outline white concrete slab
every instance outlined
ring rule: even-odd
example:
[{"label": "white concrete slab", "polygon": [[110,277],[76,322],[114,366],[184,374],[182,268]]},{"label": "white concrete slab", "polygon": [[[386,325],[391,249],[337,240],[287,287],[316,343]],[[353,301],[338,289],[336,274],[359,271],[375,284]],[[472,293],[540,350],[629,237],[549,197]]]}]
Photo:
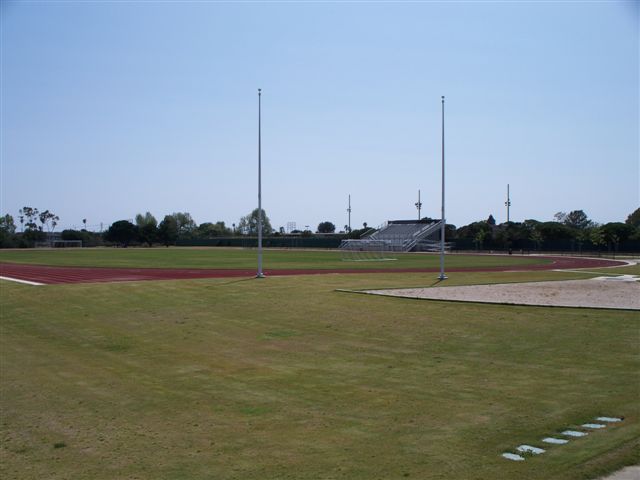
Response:
[{"label": "white concrete slab", "polygon": [[552,437],[547,437],[542,440],[542,442],[552,444],[560,445],[565,444],[569,442],[569,440],[564,439],[560,439]]},{"label": "white concrete slab", "polygon": [[545,450],[540,448],[528,445],[521,445],[516,448],[516,450],[517,450],[524,453],[531,453],[536,455],[541,454],[545,452]]},{"label": "white concrete slab", "polygon": [[503,453],[502,456],[503,457],[509,460],[516,461],[523,461],[526,459],[525,458],[519,455],[511,453]]},{"label": "white concrete slab", "polygon": [[622,418],[614,417],[606,417],[602,416],[604,417],[597,417],[596,420],[598,421],[612,423],[621,422],[622,420]]}]

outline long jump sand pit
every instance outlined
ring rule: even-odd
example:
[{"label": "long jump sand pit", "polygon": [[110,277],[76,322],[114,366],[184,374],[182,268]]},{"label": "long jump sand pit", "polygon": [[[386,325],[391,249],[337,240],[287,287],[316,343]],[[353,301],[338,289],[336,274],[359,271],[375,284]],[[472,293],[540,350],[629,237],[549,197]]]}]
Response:
[{"label": "long jump sand pit", "polygon": [[523,305],[575,307],[640,310],[640,278],[629,275],[614,277],[601,277],[585,280],[560,281],[502,284],[464,286],[379,290],[369,290],[363,293],[420,299]]}]

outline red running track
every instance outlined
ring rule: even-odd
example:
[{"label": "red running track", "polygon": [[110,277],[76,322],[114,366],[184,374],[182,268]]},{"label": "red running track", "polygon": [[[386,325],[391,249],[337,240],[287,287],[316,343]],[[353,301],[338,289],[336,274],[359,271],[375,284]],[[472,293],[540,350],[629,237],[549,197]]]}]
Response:
[{"label": "red running track", "polygon": [[[43,284],[110,282],[212,278],[253,277],[256,273],[255,269],[230,269],[128,268],[78,267],[66,267],[0,263],[0,276],[12,279]],[[532,271],[562,269],[597,268],[626,265],[626,262],[610,260],[574,257],[537,257],[551,261],[545,264],[489,267],[447,268],[447,272],[498,271]],[[266,270],[264,275],[271,276],[321,274],[339,273],[344,274],[437,272],[438,268],[417,269],[407,268],[381,268],[377,269],[296,269]]]}]

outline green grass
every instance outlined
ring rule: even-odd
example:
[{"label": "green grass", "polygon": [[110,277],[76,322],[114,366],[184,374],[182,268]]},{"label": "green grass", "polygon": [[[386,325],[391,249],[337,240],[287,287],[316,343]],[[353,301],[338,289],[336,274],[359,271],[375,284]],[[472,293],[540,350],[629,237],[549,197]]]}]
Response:
[{"label": "green grass", "polygon": [[[535,308],[422,301],[341,293],[334,290],[430,285],[434,274],[387,274],[383,275],[332,275],[241,280],[219,279],[32,287],[0,281],[1,477],[27,479],[56,478],[93,479],[132,478],[155,479],[513,479],[588,479],[629,463],[637,462],[640,432],[638,312],[557,308]],[[505,461],[500,454],[522,443],[540,445],[539,439],[602,414],[624,416],[626,421],[519,463]],[[488,283],[585,277],[573,273],[536,272],[528,273],[452,273],[446,284]]]},{"label": "green grass", "polygon": [[[256,250],[233,248],[190,248],[129,248],[125,249],[105,248],[72,249],[62,250],[35,249],[15,250],[0,250],[0,262],[5,262],[65,266],[130,267],[139,268],[147,267],[170,268],[224,268],[237,269],[256,268]],[[297,250],[283,250],[267,249],[264,253],[264,269],[343,269],[416,268],[438,268],[440,256],[432,254],[413,254],[393,253],[394,261],[343,262],[339,251]],[[477,255],[460,255],[456,254],[447,256],[447,266],[452,268],[459,267],[487,267],[508,265],[512,266],[548,263],[548,261],[537,257],[520,257]]]}]

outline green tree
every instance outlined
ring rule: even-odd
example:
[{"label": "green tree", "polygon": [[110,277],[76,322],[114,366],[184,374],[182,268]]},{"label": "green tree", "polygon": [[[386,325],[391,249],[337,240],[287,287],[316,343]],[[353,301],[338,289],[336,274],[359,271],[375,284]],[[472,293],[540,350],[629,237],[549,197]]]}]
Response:
[{"label": "green tree", "polygon": [[26,220],[25,226],[27,231],[31,230],[32,231],[40,230],[38,227],[37,222],[36,224],[39,214],[39,210],[36,208],[28,207],[24,207],[19,210],[20,215]]},{"label": "green tree", "polygon": [[636,228],[640,228],[640,208],[637,208],[635,211],[630,214],[629,215],[625,221],[626,224],[632,226]]},{"label": "green tree", "polygon": [[82,230],[78,230],[66,229],[61,232],[61,240],[82,240],[82,247],[90,247],[101,246],[103,243],[103,236],[99,233],[89,231],[83,228]]},{"label": "green tree", "polygon": [[158,227],[157,236],[158,240],[163,243],[167,247],[172,244],[175,244],[178,237],[178,225],[175,216],[171,215],[166,215],[160,223]]},{"label": "green tree", "polygon": [[199,225],[196,230],[195,234],[198,238],[202,238],[204,239],[208,238],[224,236],[231,235],[231,229],[227,228],[224,221],[219,221],[215,223],[206,222]]},{"label": "green tree", "polygon": [[537,229],[533,229],[530,233],[530,237],[529,235],[530,240],[534,242],[535,248],[539,251],[541,246],[544,239],[544,238],[541,232]]},{"label": "green tree", "polygon": [[607,243],[603,229],[600,227],[596,227],[591,230],[590,239],[591,243],[598,248],[603,246]]},{"label": "green tree", "polygon": [[14,220],[12,216],[8,214],[4,216],[0,217],[0,231],[10,234],[15,234],[16,230],[16,226]]},{"label": "green tree", "polygon": [[22,237],[27,244],[32,246],[35,242],[43,240],[45,236],[42,231],[42,227],[39,227],[37,223],[40,213],[37,208],[28,207],[24,207],[19,210],[20,218],[24,218],[25,221],[24,226],[25,228]]},{"label": "green tree", "polygon": [[582,248],[585,243],[589,242],[589,241],[591,237],[591,232],[592,228],[586,228],[588,229],[583,229],[578,231],[576,237],[576,239],[578,247],[578,251],[582,253]]},{"label": "green tree", "polygon": [[53,233],[59,221],[59,217],[48,210],[39,213],[38,217],[42,225],[43,226],[39,229],[43,231],[45,227],[49,233]]},{"label": "green tree", "polygon": [[565,218],[562,223],[563,223],[569,227],[579,229],[579,230],[588,228],[588,227],[592,226],[592,221],[588,217],[586,213],[582,210],[575,210],[567,214]]},{"label": "green tree", "polygon": [[491,227],[487,221],[477,221],[465,226],[460,227],[456,231],[456,237],[462,239],[470,239],[476,241],[476,238],[479,231],[484,231],[485,233],[483,237],[482,236],[483,242],[486,237],[491,235],[492,231]]},{"label": "green tree", "polygon": [[554,222],[543,222],[538,224],[536,228],[537,228],[545,239],[550,241],[561,240],[569,240],[574,238],[574,231],[566,225],[562,223]]},{"label": "green tree", "polygon": [[[256,208],[249,214],[241,218],[238,227],[241,233],[254,236],[258,234],[258,209]],[[262,210],[262,218],[263,234],[268,235],[272,233],[272,229],[270,221],[263,208]]]},{"label": "green tree", "polygon": [[619,243],[623,242],[633,235],[635,230],[633,226],[625,223],[617,222],[611,222],[601,226],[605,241],[609,244],[615,246],[616,250]]},{"label": "green tree", "polygon": [[326,221],[320,223],[317,228],[317,232],[320,233],[334,233],[336,228],[335,226],[332,222]]},{"label": "green tree", "polygon": [[145,215],[139,214],[136,215],[135,220],[138,231],[139,240],[143,243],[147,243],[150,248],[157,237],[157,219],[148,211]]},{"label": "green tree", "polygon": [[178,235],[179,238],[191,236],[194,231],[197,227],[196,223],[188,212],[175,212],[171,215],[175,218],[177,227]]},{"label": "green tree", "polygon": [[351,239],[358,239],[368,232],[372,231],[371,230],[370,228],[365,227],[361,229],[353,229],[348,233],[346,238]]},{"label": "green tree", "polygon": [[476,233],[473,239],[476,244],[476,246],[477,250],[481,250],[485,239],[488,233],[488,231],[483,229],[479,229]]},{"label": "green tree", "polygon": [[517,248],[523,248],[529,239],[529,228],[522,223],[509,221],[499,225],[494,233],[496,241],[504,245],[504,247],[508,249]]},{"label": "green tree", "polygon": [[556,213],[555,212],[554,217],[555,221],[559,223],[565,223],[565,221],[567,217],[567,213],[565,212],[560,211]]},{"label": "green tree", "polygon": [[12,216],[8,214],[4,216],[0,217],[0,248],[8,248],[17,246],[17,239],[15,235],[16,230],[16,226],[14,220]]},{"label": "green tree", "polygon": [[126,247],[138,237],[138,231],[137,226],[126,220],[122,220],[113,223],[109,228],[105,234],[105,239],[110,242],[119,244]]}]

